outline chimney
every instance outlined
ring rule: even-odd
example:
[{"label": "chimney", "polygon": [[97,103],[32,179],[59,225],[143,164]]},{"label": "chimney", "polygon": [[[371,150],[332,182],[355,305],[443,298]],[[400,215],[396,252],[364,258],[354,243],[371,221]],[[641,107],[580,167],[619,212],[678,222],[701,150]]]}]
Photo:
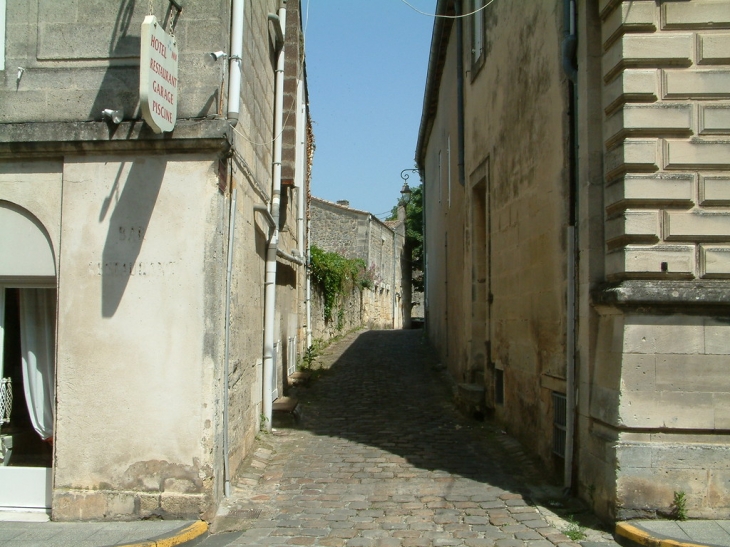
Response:
[{"label": "chimney", "polygon": [[349,200],[338,200],[336,203],[341,206],[349,208],[350,203]]},{"label": "chimney", "polygon": [[401,222],[405,222],[406,218],[406,210],[404,206],[402,205],[398,205],[397,210],[397,220]]}]

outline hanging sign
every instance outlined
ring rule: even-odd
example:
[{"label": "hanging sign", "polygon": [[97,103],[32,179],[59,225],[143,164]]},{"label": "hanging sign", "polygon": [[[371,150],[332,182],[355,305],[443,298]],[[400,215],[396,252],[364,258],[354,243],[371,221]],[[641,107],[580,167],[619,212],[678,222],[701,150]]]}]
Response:
[{"label": "hanging sign", "polygon": [[154,15],[147,15],[144,20],[141,27],[140,91],[140,99],[143,118],[155,133],[168,132],[173,130],[176,122],[178,95],[178,51],[175,37],[167,33]]}]

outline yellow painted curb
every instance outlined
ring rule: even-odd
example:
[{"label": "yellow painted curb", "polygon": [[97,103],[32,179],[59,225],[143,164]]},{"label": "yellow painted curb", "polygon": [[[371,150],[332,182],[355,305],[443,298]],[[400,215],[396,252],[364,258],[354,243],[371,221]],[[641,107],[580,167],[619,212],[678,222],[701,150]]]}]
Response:
[{"label": "yellow painted curb", "polygon": [[680,542],[672,539],[659,539],[652,536],[647,532],[624,522],[620,522],[616,524],[616,535],[624,537],[640,545],[647,547],[708,547],[702,544]]},{"label": "yellow painted curb", "polygon": [[208,531],[208,526],[207,522],[200,520],[184,528],[172,536],[156,540],[130,544],[126,544],[118,547],[173,547],[194,539]]}]

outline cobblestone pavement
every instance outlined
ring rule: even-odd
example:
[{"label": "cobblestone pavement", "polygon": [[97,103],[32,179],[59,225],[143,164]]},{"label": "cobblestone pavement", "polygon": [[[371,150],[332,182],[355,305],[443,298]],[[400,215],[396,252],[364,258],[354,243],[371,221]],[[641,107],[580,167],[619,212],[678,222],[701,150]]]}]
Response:
[{"label": "cobblestone pavement", "polygon": [[[300,545],[365,547],[416,546],[577,547],[563,532],[571,527],[585,531],[584,547],[596,547],[596,543],[616,545],[608,533],[600,531],[580,505],[560,497],[560,486],[552,482],[514,440],[490,424],[467,419],[455,411],[450,386],[433,353],[423,341],[423,331],[359,331],[332,345],[318,361],[323,370],[310,384],[291,390],[300,402],[302,417],[296,428],[279,428],[272,434],[261,435],[255,451],[237,477],[231,498],[227,499],[213,525],[214,533],[202,545]],[[570,511],[585,522],[571,524],[558,514]]]}]

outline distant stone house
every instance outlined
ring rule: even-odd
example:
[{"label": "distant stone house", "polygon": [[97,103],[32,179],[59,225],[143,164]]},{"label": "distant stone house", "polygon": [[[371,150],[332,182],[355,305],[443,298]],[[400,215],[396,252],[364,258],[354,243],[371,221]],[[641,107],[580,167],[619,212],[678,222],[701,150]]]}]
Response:
[{"label": "distant stone house", "polygon": [[727,518],[730,513],[729,457],[730,397],[730,114],[730,4],[727,0],[657,1],[583,0],[523,2],[438,0],[437,14],[467,17],[435,19],[416,159],[425,185],[426,319],[428,334],[457,383],[484,389],[479,405],[562,475],[566,483],[606,519],[667,514],[675,492],[684,491],[689,516]]},{"label": "distant stone house", "polygon": [[[305,210],[311,147],[299,1],[187,0],[181,12],[169,1],[100,3],[89,0],[8,0],[0,3],[0,82],[0,357],[1,386],[14,397],[9,420],[0,419],[0,506],[47,511],[57,520],[210,517],[249,450],[273,397],[281,391],[282,377],[304,342]],[[171,86],[147,110],[163,112],[174,128],[159,135],[143,115],[140,81],[147,67]],[[142,43],[142,23],[151,12],[163,33],[157,42]],[[157,60],[140,67],[142,55],[162,55],[171,64],[177,48],[177,76]],[[274,274],[273,293],[263,288],[270,271]],[[275,107],[281,89],[287,113]],[[277,82],[277,65],[287,68]]]},{"label": "distant stone house", "polygon": [[[351,208],[346,200],[335,203],[312,197],[310,204],[310,215],[311,244],[329,252],[336,252],[348,258],[358,258],[364,261],[373,280],[373,287],[353,296],[359,301],[345,304],[349,311],[348,325],[367,325],[373,328],[410,328],[410,261],[407,254],[404,219],[384,222],[367,212]],[[320,314],[312,319],[312,324],[315,332],[326,337],[327,326]]]}]

